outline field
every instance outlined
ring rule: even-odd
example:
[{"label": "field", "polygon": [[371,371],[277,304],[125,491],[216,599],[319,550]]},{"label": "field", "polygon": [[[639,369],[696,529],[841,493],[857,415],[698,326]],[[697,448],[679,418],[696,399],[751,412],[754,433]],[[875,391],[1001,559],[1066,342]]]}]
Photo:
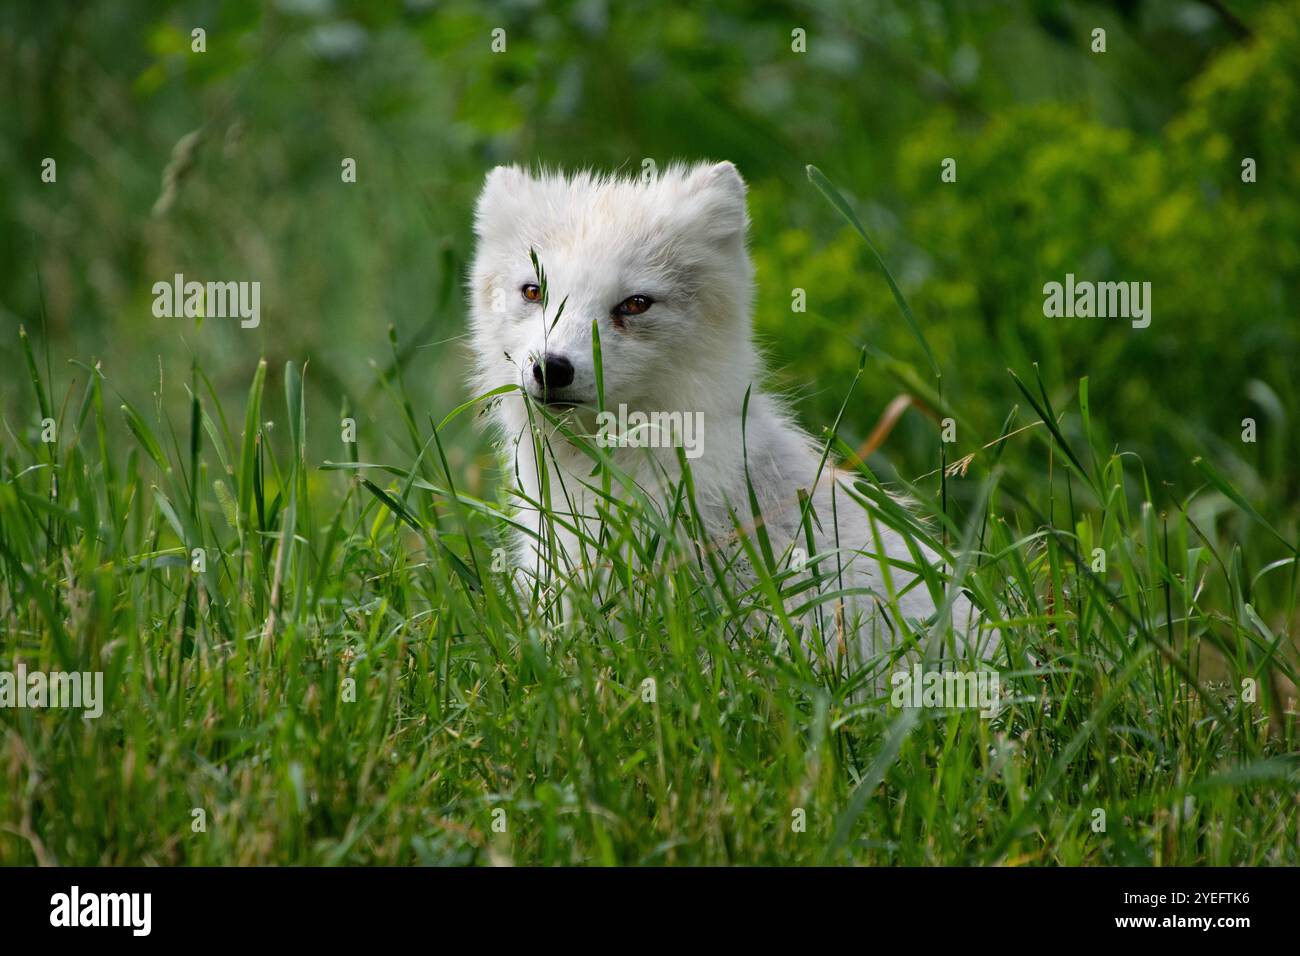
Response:
[{"label": "field", "polygon": [[[953,5],[774,4],[757,13],[739,3],[651,14],[635,5],[173,4],[0,14],[0,74],[24,104],[3,119],[0,261],[0,671],[103,673],[102,715],[0,702],[0,864],[867,865],[1298,865],[1298,699],[1300,282],[1300,7],[1293,3]],[[690,483],[669,515],[649,510],[595,445],[592,480],[611,489],[595,548],[608,573],[582,583],[546,573],[524,594],[501,559],[517,517],[476,396],[465,383],[463,283],[474,194],[498,161],[632,168],[677,157],[732,158],[749,181],[759,329],[777,388],[894,529],[932,544],[1001,632],[999,711],[903,707],[868,692],[873,671],[834,665],[835,628],[804,644],[787,614],[789,576],[758,533],[747,545],[760,581],[744,588],[693,534]],[[175,276],[262,281],[261,322],[159,315],[152,288]],[[1150,321],[1047,314],[1043,285],[1067,278],[1150,282]],[[889,505],[887,492],[908,492],[923,522]]]}]

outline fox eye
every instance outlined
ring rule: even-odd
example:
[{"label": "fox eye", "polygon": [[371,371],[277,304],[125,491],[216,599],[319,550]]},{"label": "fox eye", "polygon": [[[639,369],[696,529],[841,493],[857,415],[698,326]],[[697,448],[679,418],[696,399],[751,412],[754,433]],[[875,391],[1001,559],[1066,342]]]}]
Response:
[{"label": "fox eye", "polygon": [[629,297],[621,302],[614,310],[617,315],[626,316],[633,316],[642,314],[650,308],[654,300],[645,295],[638,294]]},{"label": "fox eye", "polygon": [[529,302],[540,302],[542,297],[541,289],[539,285],[532,283],[527,283],[521,287],[521,293],[524,299]]}]

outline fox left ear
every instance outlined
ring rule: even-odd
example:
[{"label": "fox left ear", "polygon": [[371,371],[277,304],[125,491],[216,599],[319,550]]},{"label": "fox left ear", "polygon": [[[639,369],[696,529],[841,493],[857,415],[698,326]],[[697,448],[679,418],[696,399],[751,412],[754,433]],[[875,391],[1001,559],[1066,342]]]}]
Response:
[{"label": "fox left ear", "polygon": [[720,240],[745,236],[748,223],[746,200],[747,187],[735,165],[727,160],[712,165],[699,167],[688,177],[687,186],[691,197],[699,203],[696,212],[709,237]]},{"label": "fox left ear", "polygon": [[474,227],[476,235],[482,238],[491,225],[507,217],[513,204],[519,201],[524,189],[531,181],[529,174],[522,167],[512,166],[496,166],[487,175],[475,207]]}]

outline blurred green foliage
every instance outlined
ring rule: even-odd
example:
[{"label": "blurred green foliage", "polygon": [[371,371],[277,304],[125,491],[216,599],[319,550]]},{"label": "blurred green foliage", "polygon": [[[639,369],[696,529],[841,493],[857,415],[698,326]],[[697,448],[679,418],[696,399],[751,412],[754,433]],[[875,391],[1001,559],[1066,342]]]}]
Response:
[{"label": "blurred green foliage", "polygon": [[[917,348],[863,246],[804,178],[814,162],[850,197],[908,296],[941,365],[943,397],[968,425],[950,459],[991,441],[1019,396],[1005,370],[1039,367],[1058,407],[1069,406],[1080,376],[1090,376],[1095,428],[1185,495],[1196,485],[1191,458],[1209,455],[1248,491],[1293,516],[1297,488],[1296,292],[1300,275],[1300,3],[1133,1],[1116,3],[790,2],[677,5],[591,1],[503,2],[233,2],[9,6],[0,15],[0,75],[13,100],[0,117],[0,342],[16,357],[18,324],[25,324],[64,385],[79,374],[65,359],[100,360],[109,381],[140,404],[181,399],[191,354],[235,397],[263,354],[273,370],[306,359],[311,414],[331,418],[346,404],[360,422],[361,458],[382,458],[403,428],[381,409],[376,374],[392,361],[385,328],[394,324],[407,383],[435,418],[465,398],[462,281],[470,246],[470,208],[485,171],[500,162],[638,169],[643,159],[730,158],[749,180],[760,293],[756,323],[771,359],[771,383],[789,393],[812,429],[833,420],[866,343],[924,373]],[[150,286],[181,271],[189,277],[261,280],[262,327],[154,318]],[[1148,330],[1117,320],[1043,318],[1042,286],[1069,273],[1083,279],[1151,281],[1155,316]],[[909,412],[874,462],[913,477],[938,467],[938,431],[932,419]],[[851,445],[860,442],[905,382],[870,360],[842,427]],[[448,453],[478,484],[489,459],[484,438],[457,423]],[[9,376],[1,393],[8,427],[34,429],[39,417],[24,382]],[[1006,458],[1029,476],[1047,467],[1041,454]],[[1259,444],[1240,442],[1241,418],[1260,420]],[[58,183],[40,181],[42,158],[57,159]],[[357,159],[358,183],[341,182],[342,158]],[[1257,160],[1258,182],[1242,183],[1241,158]],[[207,52],[190,52],[192,28],[207,30]],[[957,182],[940,182],[943,158],[957,159]],[[807,291],[808,314],[790,311],[794,288]],[[1107,52],[1090,51],[1093,28],[1107,30]],[[791,52],[794,28],[807,30],[807,53]],[[493,29],[505,29],[506,52],[491,52]]]}]

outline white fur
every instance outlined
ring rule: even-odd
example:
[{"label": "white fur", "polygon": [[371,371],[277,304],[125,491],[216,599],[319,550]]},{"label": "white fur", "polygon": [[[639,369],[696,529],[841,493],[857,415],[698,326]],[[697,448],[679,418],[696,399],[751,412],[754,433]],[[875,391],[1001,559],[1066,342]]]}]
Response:
[{"label": "white fur", "polygon": [[[474,218],[477,244],[470,285],[476,387],[482,392],[512,383],[540,393],[531,373],[532,356],[564,355],[575,368],[574,382],[562,395],[582,404],[571,419],[592,431],[595,384],[591,324],[599,323],[606,408],[703,414],[703,454],[690,465],[707,534],[719,544],[733,539],[732,512],[749,519],[741,411],[747,389],[754,388],[745,422],[749,480],[755,489],[773,547],[780,555],[790,544],[804,546],[797,491],[810,488],[820,527],[814,540],[819,554],[836,548],[835,511],[844,587],[869,588],[880,598],[855,597],[841,627],[857,628],[857,646],[864,655],[884,651],[900,624],[879,609],[891,601],[874,534],[890,557],[910,564],[913,560],[905,539],[878,521],[848,495],[846,479],[817,471],[822,452],[775,397],[757,391],[761,363],[752,338],[753,269],[747,250],[746,186],[733,164],[673,166],[647,182],[583,172],[567,175],[499,166],[488,175]],[[513,392],[499,401],[492,412],[504,439],[508,467],[528,499],[539,499],[538,470],[523,397]],[[551,442],[552,507],[567,511],[561,482],[580,515],[593,513],[591,459],[560,438]],[[662,498],[679,473],[675,450],[618,449],[614,459],[654,497]],[[913,621],[934,615],[936,604],[923,581],[907,590],[914,574],[894,566],[888,571],[902,616]],[[527,302],[519,290],[536,279],[529,252],[534,249],[546,274],[550,302],[543,322],[541,305]],[[610,313],[617,304],[637,293],[655,299],[649,311],[618,324]],[[953,624],[974,634],[970,603],[959,594],[952,607]],[[581,565],[579,542],[571,533],[560,533],[561,557],[573,567]],[[834,577],[834,558],[820,566]],[[523,547],[524,564],[538,557]],[[563,315],[551,329],[562,299]]]}]

